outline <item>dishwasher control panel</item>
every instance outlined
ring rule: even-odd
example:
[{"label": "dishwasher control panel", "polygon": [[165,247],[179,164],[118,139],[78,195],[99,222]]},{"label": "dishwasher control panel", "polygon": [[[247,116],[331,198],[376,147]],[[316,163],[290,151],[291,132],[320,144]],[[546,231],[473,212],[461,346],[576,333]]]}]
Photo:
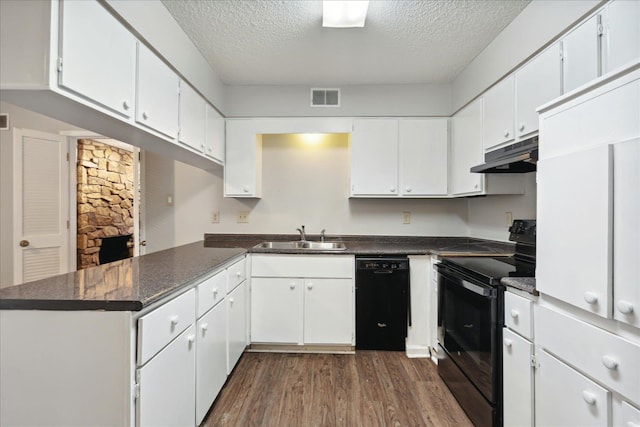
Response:
[{"label": "dishwasher control panel", "polygon": [[409,260],[406,258],[391,259],[389,258],[380,259],[382,258],[356,258],[356,270],[409,270]]}]

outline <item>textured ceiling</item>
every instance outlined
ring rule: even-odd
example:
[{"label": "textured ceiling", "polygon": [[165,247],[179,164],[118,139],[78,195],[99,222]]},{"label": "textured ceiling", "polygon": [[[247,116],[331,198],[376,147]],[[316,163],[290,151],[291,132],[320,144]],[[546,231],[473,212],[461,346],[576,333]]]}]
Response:
[{"label": "textured ceiling", "polygon": [[162,0],[166,7],[225,83],[235,85],[264,84],[293,84],[316,85],[437,83],[450,82],[477,55],[525,8],[530,0],[371,0],[364,28],[352,29],[322,28],[322,1],[266,0]]}]

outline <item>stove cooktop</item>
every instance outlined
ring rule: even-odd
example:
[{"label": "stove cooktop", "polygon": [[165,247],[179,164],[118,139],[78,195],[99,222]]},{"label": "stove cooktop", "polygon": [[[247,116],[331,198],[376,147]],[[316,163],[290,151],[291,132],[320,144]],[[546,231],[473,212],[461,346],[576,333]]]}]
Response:
[{"label": "stove cooktop", "polygon": [[519,260],[512,256],[509,257],[446,257],[442,259],[442,263],[464,274],[489,285],[498,285],[502,277],[535,277],[535,264]]}]

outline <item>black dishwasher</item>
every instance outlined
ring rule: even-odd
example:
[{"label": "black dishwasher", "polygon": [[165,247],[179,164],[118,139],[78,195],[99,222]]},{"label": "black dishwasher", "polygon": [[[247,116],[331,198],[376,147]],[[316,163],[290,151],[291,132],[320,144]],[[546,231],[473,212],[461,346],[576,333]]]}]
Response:
[{"label": "black dishwasher", "polygon": [[407,332],[407,326],[410,322],[409,263],[408,257],[356,257],[356,349],[367,350],[385,350],[404,351]]}]

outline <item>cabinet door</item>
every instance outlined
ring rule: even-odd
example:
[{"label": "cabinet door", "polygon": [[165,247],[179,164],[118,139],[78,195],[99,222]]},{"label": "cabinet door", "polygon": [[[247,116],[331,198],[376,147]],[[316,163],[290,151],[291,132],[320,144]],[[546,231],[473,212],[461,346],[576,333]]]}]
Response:
[{"label": "cabinet door", "polygon": [[538,164],[537,179],[538,183],[537,224],[538,235],[536,277],[539,291],[601,316],[608,317],[611,312],[611,289],[612,235],[611,231],[612,169],[611,146],[603,145],[587,151],[541,160]]},{"label": "cabinet door", "polygon": [[185,82],[181,80],[180,87],[179,120],[180,124],[179,141],[189,146],[197,151],[204,152],[205,148],[205,101],[192,87]]},{"label": "cabinet door", "polygon": [[613,70],[635,59],[640,58],[640,2],[636,1],[616,0],[607,4],[604,11],[603,20],[604,27],[603,50],[603,72],[605,73]]},{"label": "cabinet door", "polygon": [[138,43],[137,95],[136,110],[136,122],[155,130],[171,138],[177,138],[178,129],[179,78],[172,70],[143,44]]},{"label": "cabinet door", "polygon": [[244,351],[248,343],[247,334],[247,287],[245,281],[227,296],[227,310],[228,318],[227,325],[228,331],[227,335],[228,339],[227,346],[227,373],[230,373]]},{"label": "cabinet door", "polygon": [[533,377],[533,369],[531,365],[531,357],[533,353],[533,344],[505,327],[503,333],[503,388],[504,426],[533,426],[533,392],[534,388]]},{"label": "cabinet door", "polygon": [[205,154],[210,157],[223,163],[225,154],[225,122],[223,117],[210,105],[206,103],[206,130],[205,141],[206,149]]},{"label": "cabinet door", "polygon": [[610,413],[610,392],[591,381],[573,369],[543,351],[539,351],[536,356],[539,365],[536,374],[535,401],[535,419],[536,425],[545,426],[607,426]]},{"label": "cabinet door", "polygon": [[482,99],[478,99],[460,111],[452,118],[451,141],[451,190],[453,195],[469,195],[482,193],[484,189],[484,175],[470,172],[471,167],[483,163],[484,159],[482,135]]},{"label": "cabinet door", "polygon": [[131,33],[96,1],[64,1],[62,5],[61,56],[62,60],[62,70],[59,76],[60,85],[77,93],[100,105],[126,117],[131,117],[133,112],[135,93],[136,41]]},{"label": "cabinet door", "polygon": [[516,91],[516,137],[521,138],[538,131],[539,127],[538,113],[536,111],[537,107],[561,95],[561,72],[560,49],[558,42],[537,56],[515,73]]},{"label": "cabinet door", "polygon": [[396,196],[398,192],[398,120],[392,119],[362,119],[353,121],[353,132],[351,136],[351,192],[353,196]]},{"label": "cabinet door", "polygon": [[514,78],[513,73],[485,93],[483,97],[484,110],[483,111],[483,141],[484,151],[489,150],[498,145],[514,140],[515,135],[514,128],[514,101],[515,97]]},{"label": "cabinet door", "polygon": [[613,411],[613,421],[612,425],[617,426],[631,427],[635,427],[640,426],[640,410],[637,409],[629,404],[628,402],[623,401],[618,404],[614,404]]},{"label": "cabinet door", "polygon": [[256,134],[252,120],[226,120],[226,146],[224,175],[225,197],[261,197],[261,136]]},{"label": "cabinet door", "polygon": [[227,305],[221,302],[199,319],[196,326],[197,337],[196,368],[197,377],[196,386],[196,426],[201,423],[219,392],[222,388],[227,378]]},{"label": "cabinet door", "polygon": [[400,191],[403,196],[422,196],[447,195],[448,135],[448,119],[411,119],[399,121]]},{"label": "cabinet door", "polygon": [[275,343],[302,344],[302,329],[303,283],[302,279],[282,278],[252,278],[251,283],[251,343]]},{"label": "cabinet door", "polygon": [[195,405],[195,371],[196,361],[195,341],[196,337],[195,326],[191,325],[188,329],[179,336],[137,372],[140,394],[137,407],[139,426],[190,426],[195,425],[194,409]]},{"label": "cabinet door", "polygon": [[597,15],[583,23],[562,39],[563,77],[563,92],[567,93],[580,86],[585,84],[599,76],[599,45],[598,24],[599,16]]},{"label": "cabinet door", "polygon": [[304,344],[354,344],[354,316],[353,279],[304,279]]},{"label": "cabinet door", "polygon": [[615,255],[613,262],[614,294],[613,308],[614,318],[640,328],[640,189],[640,138],[613,145],[614,161],[614,173],[613,178],[615,187],[613,204],[614,208],[613,220],[614,234],[613,238],[614,246],[613,250]]}]

